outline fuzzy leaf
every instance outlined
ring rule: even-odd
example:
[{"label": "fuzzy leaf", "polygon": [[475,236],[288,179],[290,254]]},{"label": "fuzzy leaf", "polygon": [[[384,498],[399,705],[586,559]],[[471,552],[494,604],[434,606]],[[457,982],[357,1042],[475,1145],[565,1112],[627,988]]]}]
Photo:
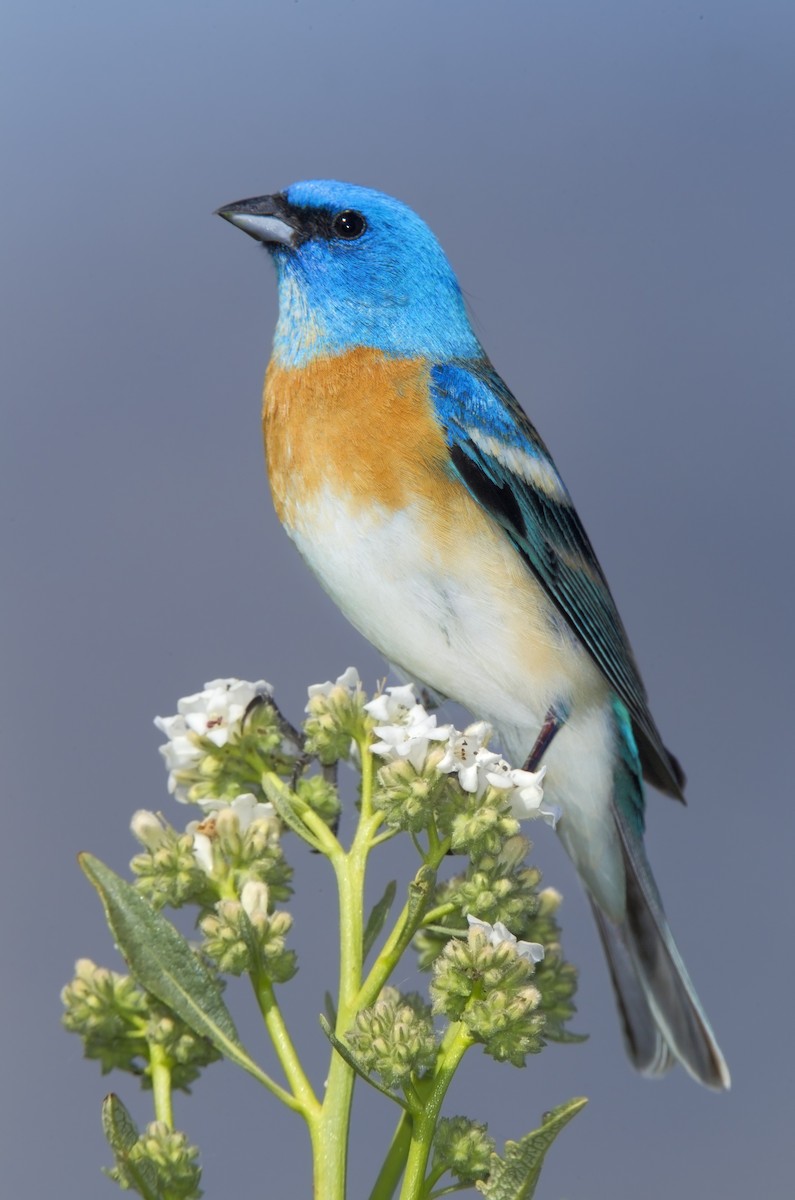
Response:
[{"label": "fuzzy leaf", "polygon": [[388,883],[382,897],[374,906],[369,915],[363,935],[363,958],[366,959],[373,945],[383,928],[396,894],[396,882],[393,880]]},{"label": "fuzzy leaf", "polygon": [[545,1155],[560,1131],[587,1103],[586,1098],[576,1098],[544,1115],[541,1126],[517,1142],[508,1141],[505,1145],[504,1157],[492,1154],[489,1178],[476,1184],[478,1190],[490,1200],[532,1200],[541,1171]]},{"label": "fuzzy leaf", "polygon": [[230,1014],[223,1001],[217,981],[177,929],[153,908],[138,891],[94,856],[83,853],[79,858],[81,868],[100,895],[109,925],[119,949],[139,984],[173,1011],[198,1035],[208,1038],[223,1055],[261,1080],[263,1074],[243,1048]]},{"label": "fuzzy leaf", "polygon": [[[322,845],[310,829],[305,824],[296,808],[294,795],[282,782],[272,775],[266,774],[262,778],[262,787],[268,801],[272,803],[282,821],[314,850],[319,853],[325,853]],[[303,808],[308,809],[306,804]]]},{"label": "fuzzy leaf", "polygon": [[105,1097],[102,1107],[102,1125],[105,1136],[113,1152],[117,1167],[144,1200],[158,1200],[158,1183],[156,1173],[151,1163],[144,1160],[130,1161],[129,1153],[138,1140],[139,1132],[129,1112],[119,1098],[112,1093]]}]

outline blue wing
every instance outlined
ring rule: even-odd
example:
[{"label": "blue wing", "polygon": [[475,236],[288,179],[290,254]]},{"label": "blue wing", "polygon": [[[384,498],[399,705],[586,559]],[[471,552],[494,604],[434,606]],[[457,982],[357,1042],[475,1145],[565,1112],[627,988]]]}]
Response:
[{"label": "blue wing", "polygon": [[451,467],[475,499],[497,521],[629,711],[646,780],[681,800],[684,777],[677,760],[666,750],[650,712],[646,693],[625,631],[598,560],[549,453],[520,406],[487,360],[435,364],[431,372],[432,394],[437,416],[445,428]]}]

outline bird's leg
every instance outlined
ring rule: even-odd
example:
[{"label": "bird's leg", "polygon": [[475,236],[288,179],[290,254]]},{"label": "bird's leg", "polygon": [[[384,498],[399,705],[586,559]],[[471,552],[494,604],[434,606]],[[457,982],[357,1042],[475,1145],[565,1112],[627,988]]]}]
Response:
[{"label": "bird's leg", "polygon": [[526,761],[523,770],[533,772],[537,770],[542,758],[558,731],[565,722],[568,716],[568,710],[565,706],[558,704],[553,704],[548,710],[536,741]]},{"label": "bird's leg", "polygon": [[247,721],[257,709],[266,706],[274,712],[279,729],[285,741],[295,747],[296,755],[293,771],[292,787],[295,788],[300,777],[310,762],[310,757],[305,750],[305,736],[287,720],[270,694],[263,692],[258,692],[247,706],[242,717],[242,726],[244,730]]}]

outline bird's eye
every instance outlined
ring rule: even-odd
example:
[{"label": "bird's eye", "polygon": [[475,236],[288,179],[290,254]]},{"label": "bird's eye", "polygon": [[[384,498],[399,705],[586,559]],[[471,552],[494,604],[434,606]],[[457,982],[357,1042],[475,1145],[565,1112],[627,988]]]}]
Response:
[{"label": "bird's eye", "polygon": [[362,214],[354,210],[344,210],[335,216],[332,223],[332,230],[337,237],[348,240],[355,240],[362,236],[368,226]]}]

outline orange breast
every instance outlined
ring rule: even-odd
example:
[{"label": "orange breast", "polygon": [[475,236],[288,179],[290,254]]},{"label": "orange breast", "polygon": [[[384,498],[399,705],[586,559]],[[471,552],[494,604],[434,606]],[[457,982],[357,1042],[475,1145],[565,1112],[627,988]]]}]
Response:
[{"label": "orange breast", "polygon": [[280,519],[290,528],[296,526],[302,504],[309,503],[320,489],[329,488],[354,508],[378,504],[393,512],[439,488],[444,492],[451,486],[445,468],[448,456],[441,429],[434,418],[429,393],[429,365],[423,360],[394,359],[374,349],[357,348],[343,355],[315,361],[299,369],[270,365],[265,380],[263,423],[267,462],[274,503]]}]

